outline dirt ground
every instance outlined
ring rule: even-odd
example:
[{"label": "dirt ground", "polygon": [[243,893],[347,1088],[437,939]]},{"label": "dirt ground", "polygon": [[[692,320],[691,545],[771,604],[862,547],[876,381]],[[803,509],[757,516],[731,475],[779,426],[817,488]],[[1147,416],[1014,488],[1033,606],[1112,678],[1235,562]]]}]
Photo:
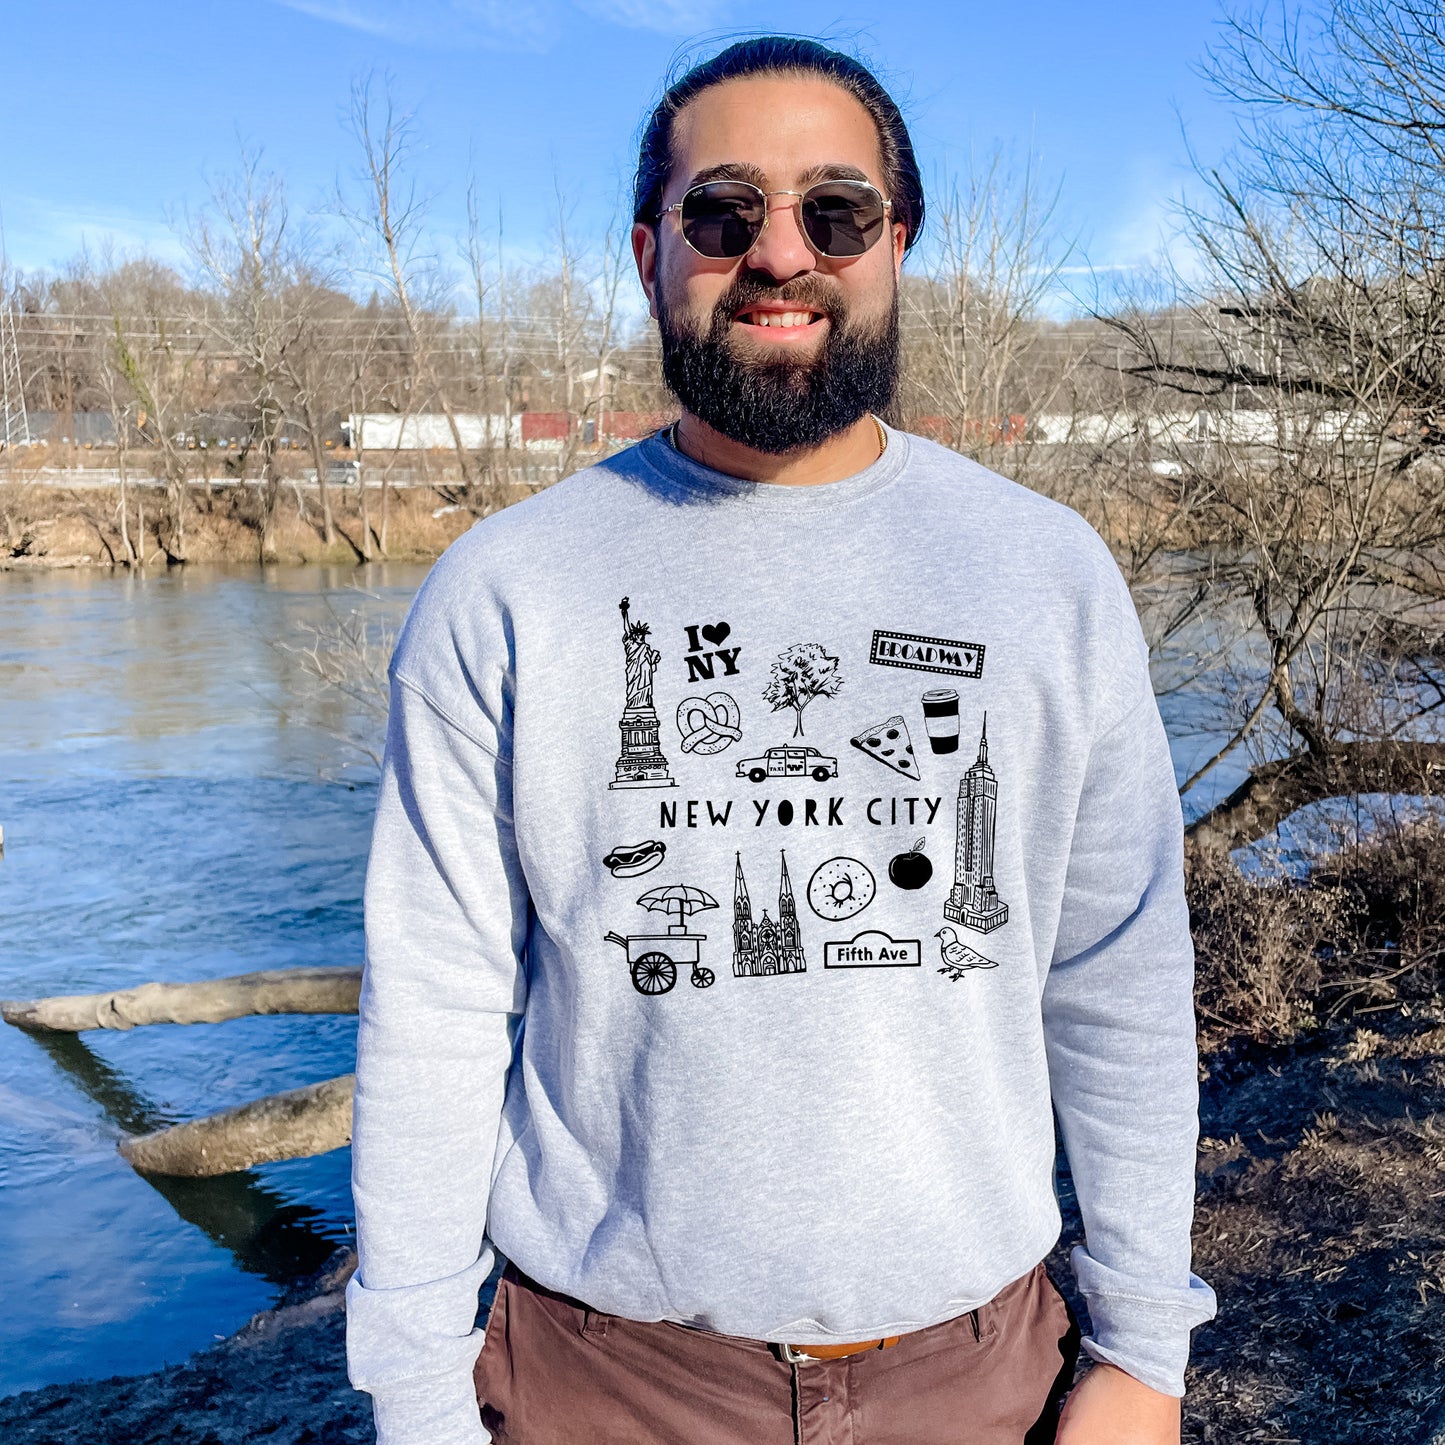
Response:
[{"label": "dirt ground", "polygon": [[1445,1007],[1438,998],[1322,1031],[1289,1048],[1213,1060],[1201,1090],[1201,1142],[1194,1267],[1220,1297],[1219,1316],[1195,1331],[1184,1439],[1209,1445],[1240,1442],[1348,1442],[1352,1445],[1425,1445],[1445,1423]]},{"label": "dirt ground", "polygon": [[[1445,1005],[1438,1000],[1322,1030],[1290,1048],[1242,1050],[1207,1059],[1201,1091],[1201,1147],[1194,1266],[1220,1297],[1219,1316],[1195,1331],[1182,1434],[1187,1445],[1426,1445],[1445,1424]],[[345,1380],[342,1290],[353,1261],[339,1254],[320,1277],[228,1339],[156,1374],[50,1387],[0,1400],[2,1445],[232,1445],[263,1440],[278,1445],[349,1445],[372,1440],[369,1402]],[[1068,1250],[1082,1232],[1066,1179],[1064,1235],[1047,1264],[1084,1323],[1088,1322],[1068,1267]]]}]

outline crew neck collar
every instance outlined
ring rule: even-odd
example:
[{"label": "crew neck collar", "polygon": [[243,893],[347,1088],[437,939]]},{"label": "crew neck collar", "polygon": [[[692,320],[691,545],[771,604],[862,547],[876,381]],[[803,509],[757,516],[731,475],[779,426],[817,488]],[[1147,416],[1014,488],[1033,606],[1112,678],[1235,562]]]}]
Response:
[{"label": "crew neck collar", "polygon": [[818,509],[850,504],[873,494],[893,481],[905,466],[910,446],[907,435],[880,422],[887,442],[881,456],[862,471],[834,481],[806,484],[749,481],[702,465],[686,455],[660,432],[638,444],[637,454],[663,481],[718,500],[734,500],[752,507],[792,511]]}]

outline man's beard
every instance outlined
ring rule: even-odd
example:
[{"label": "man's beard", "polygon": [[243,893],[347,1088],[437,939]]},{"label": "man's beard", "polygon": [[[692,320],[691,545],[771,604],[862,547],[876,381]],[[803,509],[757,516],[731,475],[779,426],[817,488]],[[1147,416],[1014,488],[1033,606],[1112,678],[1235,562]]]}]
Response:
[{"label": "man's beard", "polygon": [[[886,413],[896,393],[899,369],[898,301],[896,287],[887,314],[876,325],[850,323],[834,292],[803,281],[778,287],[764,285],[753,273],[743,272],[717,303],[705,332],[664,305],[658,306],[664,380],[685,409],[722,434],[757,451],[776,455],[815,447],[857,422],[865,413]],[[768,360],[737,357],[730,345],[731,328],[740,310],[757,301],[784,301],[823,313],[829,330],[821,352],[805,359],[783,356]]]}]

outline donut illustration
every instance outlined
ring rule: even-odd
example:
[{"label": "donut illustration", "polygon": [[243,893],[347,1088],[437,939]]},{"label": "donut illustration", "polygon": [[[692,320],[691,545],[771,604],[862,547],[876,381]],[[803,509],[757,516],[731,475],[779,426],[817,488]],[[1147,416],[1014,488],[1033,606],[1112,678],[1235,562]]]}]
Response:
[{"label": "donut illustration", "polygon": [[818,916],[831,922],[846,919],[864,910],[874,898],[876,886],[873,874],[862,862],[848,856],[838,856],[826,861],[815,870],[808,884],[807,895],[809,905]]}]

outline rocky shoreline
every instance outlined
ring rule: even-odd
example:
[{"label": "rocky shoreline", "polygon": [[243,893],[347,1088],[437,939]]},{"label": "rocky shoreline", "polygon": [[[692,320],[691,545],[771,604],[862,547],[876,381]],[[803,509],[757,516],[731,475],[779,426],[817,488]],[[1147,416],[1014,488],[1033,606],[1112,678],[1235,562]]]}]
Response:
[{"label": "rocky shoreline", "polygon": [[244,1445],[263,1439],[276,1445],[364,1445],[374,1439],[370,1398],[354,1390],[346,1378],[344,1288],[356,1264],[354,1251],[342,1249],[313,1278],[289,1291],[276,1306],[255,1316],[236,1333],[176,1364],[151,1374],[54,1385],[0,1399],[0,1440],[6,1445]]}]

